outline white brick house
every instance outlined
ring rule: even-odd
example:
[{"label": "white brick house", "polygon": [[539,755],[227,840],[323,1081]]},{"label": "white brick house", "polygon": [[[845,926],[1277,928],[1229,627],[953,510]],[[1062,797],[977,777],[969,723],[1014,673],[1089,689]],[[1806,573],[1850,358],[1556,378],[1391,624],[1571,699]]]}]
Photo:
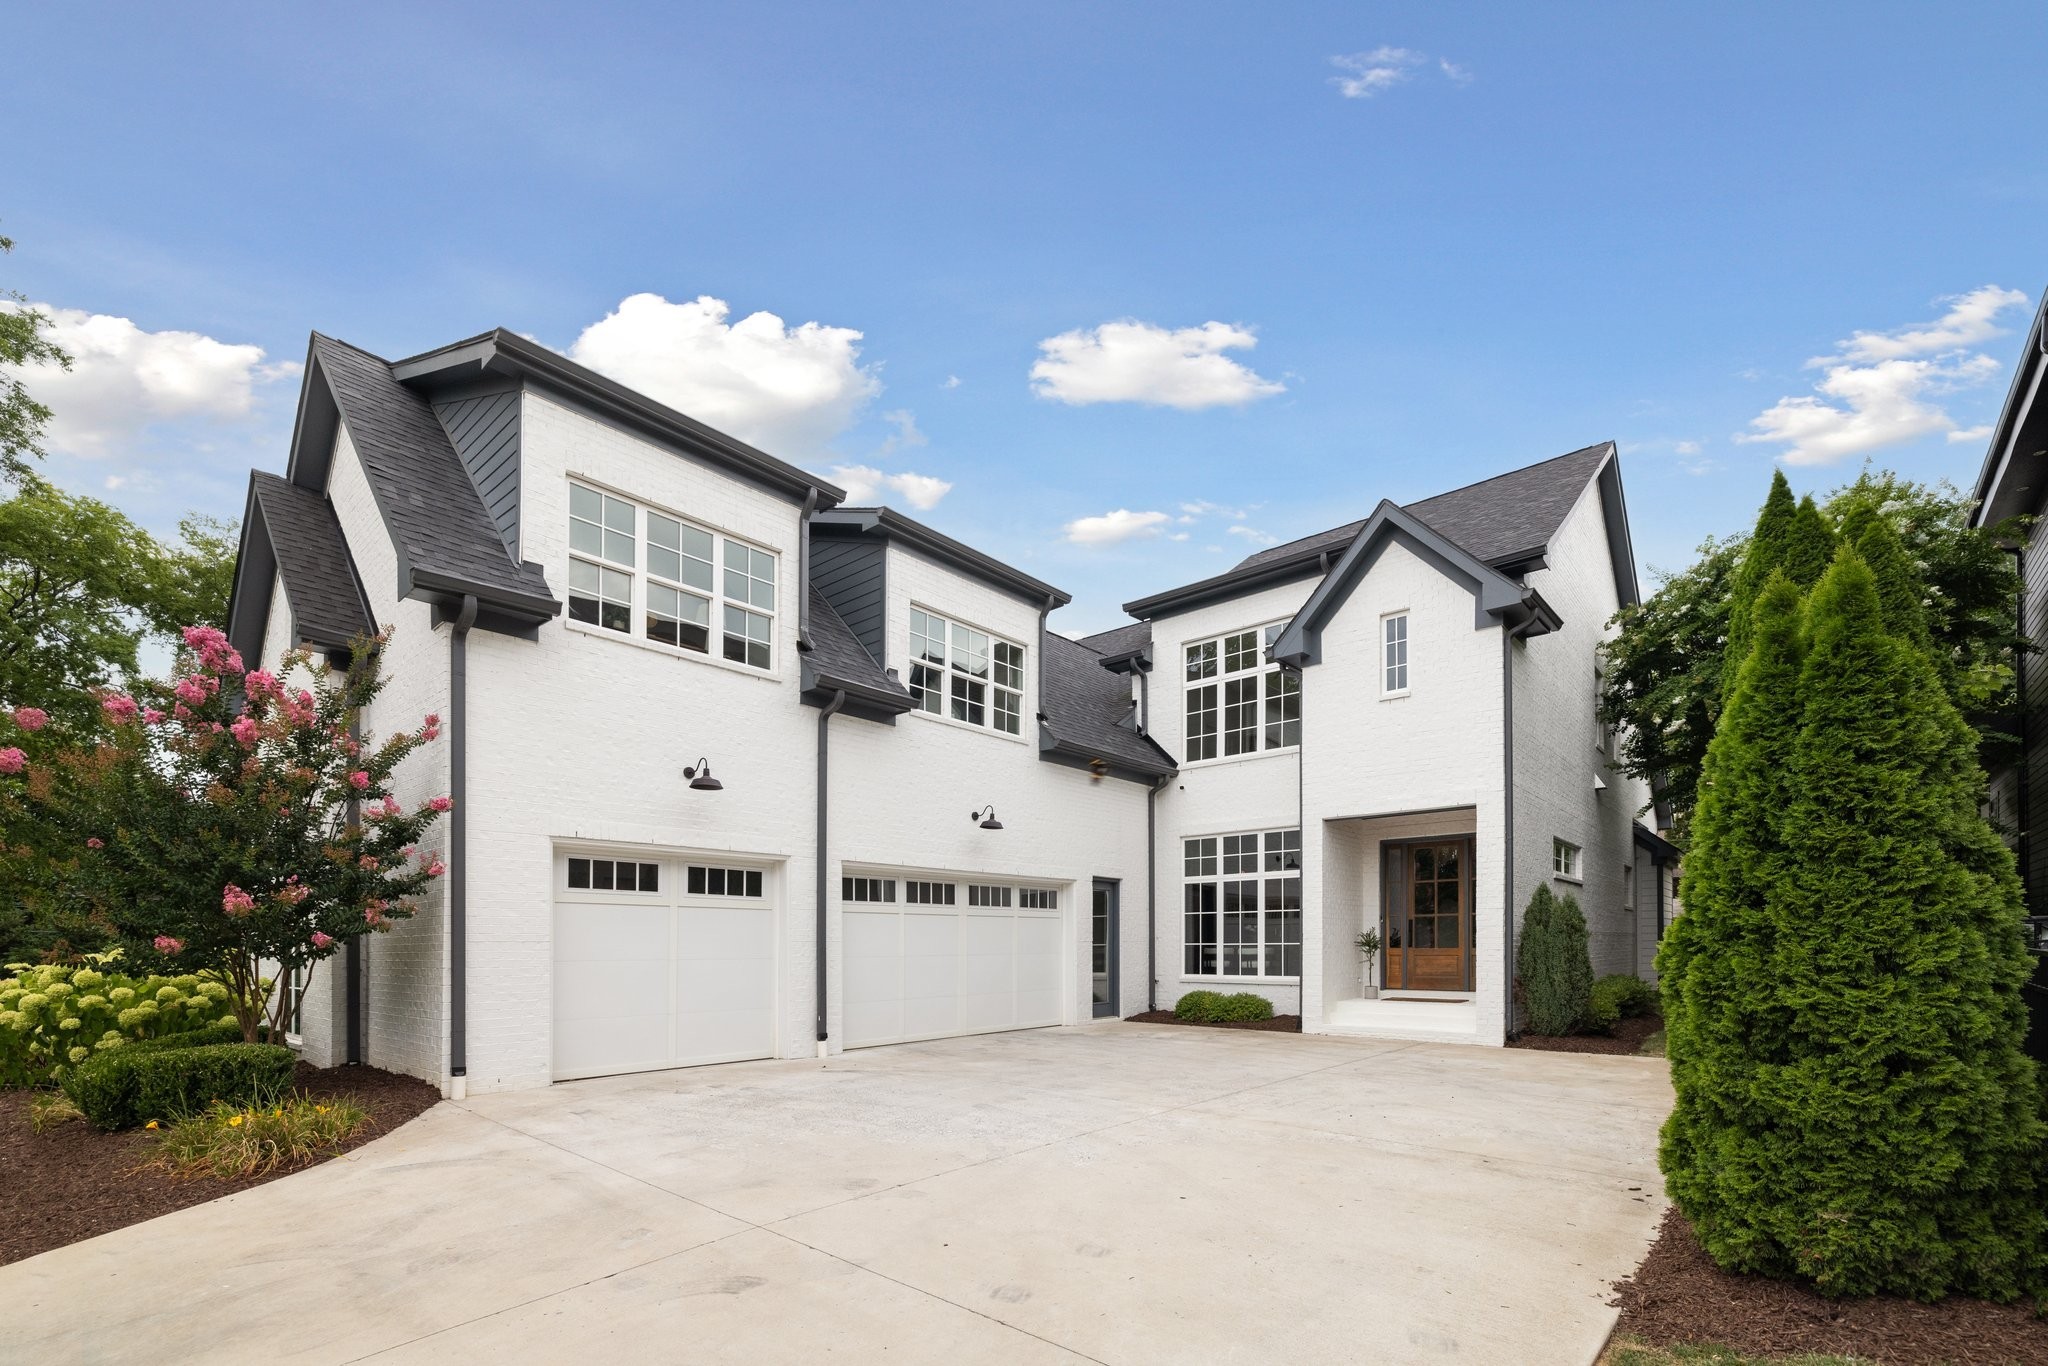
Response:
[{"label": "white brick house", "polygon": [[[244,656],[268,661],[301,641],[331,653],[385,623],[389,685],[363,722],[376,735],[441,714],[445,736],[408,762],[401,801],[453,790],[445,879],[417,917],[323,965],[303,988],[299,1036],[314,1061],[359,1060],[423,1076],[456,1091],[1128,1015],[1194,987],[1236,982],[1304,1015],[1306,1029],[1500,1041],[1507,1028],[1511,917],[1569,844],[1601,971],[1648,971],[1650,859],[1669,850],[1633,820],[1648,796],[1613,773],[1593,719],[1594,668],[1605,621],[1636,589],[1613,447],[1594,448],[1257,556],[1222,577],[1130,604],[1138,623],[1077,644],[1047,627],[1066,594],[887,509],[847,509],[837,488],[503,331],[396,362],[314,337],[286,476],[252,475],[229,628]],[[1352,938],[1369,922],[1401,941],[1367,1002]]]}]

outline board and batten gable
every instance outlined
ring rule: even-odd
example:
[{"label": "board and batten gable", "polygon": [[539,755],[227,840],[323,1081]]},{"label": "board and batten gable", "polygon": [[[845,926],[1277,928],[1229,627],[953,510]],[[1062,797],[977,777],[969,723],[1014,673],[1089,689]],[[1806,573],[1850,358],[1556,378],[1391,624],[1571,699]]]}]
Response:
[{"label": "board and batten gable", "polygon": [[[1606,530],[1603,481],[1590,481],[1552,540],[1546,568],[1530,571],[1526,581],[1552,605],[1562,622],[1560,630],[1516,644],[1514,674],[1516,868],[1514,881],[1517,922],[1539,884],[1577,897],[1587,920],[1595,974],[1632,972],[1643,959],[1639,940],[1655,936],[1654,886],[1628,911],[1624,869],[1635,867],[1634,823],[1651,798],[1646,785],[1619,772],[1603,744],[1595,709],[1601,646],[1613,633],[1612,621],[1620,606],[1615,562]],[[1553,867],[1553,840],[1561,838],[1582,848],[1580,881],[1556,877]]]},{"label": "board and batten gable", "polygon": [[520,559],[520,445],[523,404],[520,386],[507,386],[495,391],[435,402],[434,410],[513,560]]}]

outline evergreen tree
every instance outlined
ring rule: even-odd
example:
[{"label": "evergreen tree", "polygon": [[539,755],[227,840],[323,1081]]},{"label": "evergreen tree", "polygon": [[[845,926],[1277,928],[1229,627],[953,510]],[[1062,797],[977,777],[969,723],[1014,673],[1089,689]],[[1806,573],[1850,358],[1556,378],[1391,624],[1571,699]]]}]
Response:
[{"label": "evergreen tree", "polygon": [[1836,537],[1810,494],[1800,498],[1786,537],[1781,567],[1793,583],[1802,590],[1811,590],[1830,567],[1836,548]]},{"label": "evergreen tree", "polygon": [[1670,1195],[1724,1262],[1741,1263],[1743,1225],[1724,1211],[1741,1207],[1768,1172],[1772,1156],[1749,1137],[1769,1121],[1753,1100],[1754,1078],[1761,1060],[1786,1046],[1787,1014],[1773,1000],[1768,892],[1785,863],[1782,824],[1791,786],[1783,760],[1798,733],[1803,645],[1801,595],[1781,571],[1772,575],[1754,609],[1752,645],[1707,756],[1691,845],[1683,866],[1682,913],[1672,922],[1659,949],[1657,963],[1676,1104],[1664,1127],[1660,1158]]},{"label": "evergreen tree", "polygon": [[[1703,804],[1666,991],[1679,1005],[1670,1036],[1679,1104],[1666,1130],[1663,1157],[1673,1196],[1717,1261],[1730,1269],[1809,1278],[1827,1294],[1901,1293],[1932,1299],[1952,1290],[2004,1299],[2041,1284],[2045,1218],[2034,1186],[2043,1135],[2039,1083],[2021,1048],[2026,1023],[2018,989],[2032,966],[2021,939],[2019,887],[2010,854],[1979,815],[1974,737],[1943,690],[1927,655],[1888,629],[1871,569],[1844,547],[1807,604],[1807,644],[1796,682],[1797,735],[1784,745],[1785,706],[1758,695],[1766,671],[1782,677],[1786,660],[1760,610],[1757,645],[1709,757],[1710,796]],[[1712,1030],[1715,988],[1747,1021]],[[1777,801],[1777,816],[1745,813],[1759,797]],[[1777,846],[1760,852],[1743,846],[1745,830]],[[1776,717],[1776,743],[1758,733],[1761,716]],[[1746,870],[1730,865],[1762,852]]]},{"label": "evergreen tree", "polygon": [[1872,574],[1882,621],[1891,633],[1929,654],[1946,691],[1948,682],[1943,660],[1933,652],[1921,575],[1896,532],[1881,517],[1868,516],[1859,535],[1850,541],[1845,523],[1843,544],[1852,545]]},{"label": "evergreen tree", "polygon": [[1526,909],[1517,946],[1517,977],[1523,993],[1529,1031],[1543,1035],[1566,1035],[1577,1031],[1587,1022],[1594,977],[1590,961],[1587,925],[1575,896],[1557,897],[1546,883],[1538,886]]},{"label": "evergreen tree", "polygon": [[1783,566],[1798,506],[1783,471],[1776,470],[1768,493],[1730,585],[1727,622],[1728,636],[1722,663],[1721,691],[1724,704],[1736,685],[1737,676],[1747,652],[1753,609],[1773,571]]}]

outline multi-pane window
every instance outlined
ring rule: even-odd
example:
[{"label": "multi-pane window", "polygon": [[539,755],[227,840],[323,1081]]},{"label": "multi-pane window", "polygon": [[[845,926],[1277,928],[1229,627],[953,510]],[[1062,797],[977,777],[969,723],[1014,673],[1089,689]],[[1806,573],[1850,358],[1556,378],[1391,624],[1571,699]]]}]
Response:
[{"label": "multi-pane window", "polygon": [[758,898],[763,896],[763,873],[759,870],[690,865],[686,869],[686,891],[693,895]]},{"label": "multi-pane window", "polygon": [[1267,651],[1285,626],[1277,622],[1260,629],[1252,629],[1185,646],[1185,759],[1193,761],[1296,746],[1300,743],[1300,679],[1293,671],[1266,662]]},{"label": "multi-pane window", "polygon": [[912,607],[910,614],[910,689],[917,707],[929,713],[950,715],[953,719],[1015,735],[1021,733],[1025,654],[1023,647]]},{"label": "multi-pane window", "polygon": [[1257,977],[1294,977],[1301,973],[1301,902],[1300,831],[1280,830],[1195,838],[1184,841],[1184,973],[1190,976]]},{"label": "multi-pane window", "polygon": [[954,884],[942,882],[909,880],[903,884],[905,901],[914,904],[939,905],[956,905],[957,888]]},{"label": "multi-pane window", "polygon": [[1058,895],[1056,889],[1032,888],[1019,888],[1017,894],[1019,909],[1057,910],[1058,905]]},{"label": "multi-pane window", "polygon": [[1581,847],[1560,839],[1553,839],[1553,871],[1556,876],[1575,879],[1581,877]]},{"label": "multi-pane window", "polygon": [[1383,693],[1390,695],[1404,693],[1409,690],[1408,619],[1406,612],[1383,617]]},{"label": "multi-pane window", "polygon": [[972,907],[1007,908],[1012,905],[1012,887],[997,885],[979,885],[969,884],[968,889],[968,904]]},{"label": "multi-pane window", "polygon": [[892,903],[896,901],[896,881],[892,878],[883,878],[846,876],[842,878],[842,899],[847,902]]},{"label": "multi-pane window", "polygon": [[[583,485],[571,483],[569,619],[631,635],[637,605],[647,639],[701,654],[709,654],[714,608],[720,613],[723,658],[759,669],[772,669],[777,566],[776,555]],[[713,566],[723,564],[722,583]]]},{"label": "multi-pane window", "polygon": [[656,892],[660,890],[659,863],[579,857],[571,857],[567,862],[567,884],[572,890],[591,890]]},{"label": "multi-pane window", "polygon": [[625,633],[631,632],[633,572],[637,566],[634,505],[579,485],[571,485],[571,498],[569,612],[571,619]]}]

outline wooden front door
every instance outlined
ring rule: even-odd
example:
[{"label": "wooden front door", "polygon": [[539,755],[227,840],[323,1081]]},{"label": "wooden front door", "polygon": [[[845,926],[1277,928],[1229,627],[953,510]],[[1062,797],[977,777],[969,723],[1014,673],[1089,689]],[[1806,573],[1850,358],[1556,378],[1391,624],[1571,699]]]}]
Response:
[{"label": "wooden front door", "polygon": [[1464,991],[1472,988],[1472,842],[1468,837],[1383,845],[1382,927],[1384,985],[1389,989]]}]

